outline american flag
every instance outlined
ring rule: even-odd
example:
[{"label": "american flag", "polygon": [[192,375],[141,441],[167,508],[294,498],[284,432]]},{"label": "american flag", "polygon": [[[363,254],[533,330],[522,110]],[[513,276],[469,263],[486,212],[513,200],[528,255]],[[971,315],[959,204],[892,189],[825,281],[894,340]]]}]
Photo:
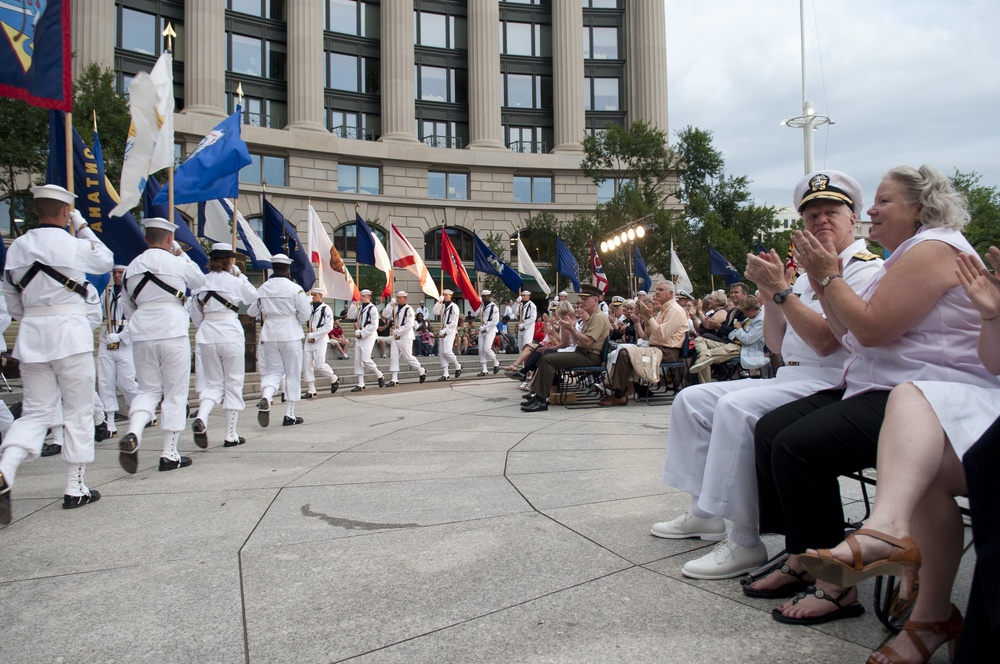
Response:
[{"label": "american flag", "polygon": [[590,244],[591,259],[592,281],[593,285],[600,289],[602,293],[607,293],[608,289],[608,280],[597,252],[593,240]]}]

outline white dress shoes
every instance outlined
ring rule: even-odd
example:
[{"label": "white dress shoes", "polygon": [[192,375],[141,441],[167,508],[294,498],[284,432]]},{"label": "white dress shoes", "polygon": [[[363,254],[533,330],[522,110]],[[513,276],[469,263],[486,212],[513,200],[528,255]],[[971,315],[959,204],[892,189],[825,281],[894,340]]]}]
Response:
[{"label": "white dress shoes", "polygon": [[711,552],[699,558],[686,562],[682,568],[682,574],[689,578],[710,580],[725,579],[740,577],[756,569],[765,563],[768,558],[766,547],[762,544],[752,547],[745,547],[726,539],[718,544]]},{"label": "white dress shoes", "polygon": [[719,541],[725,539],[726,529],[725,520],[721,517],[713,517],[706,519],[693,516],[688,511],[671,521],[657,523],[652,526],[651,534],[657,537],[671,539],[699,538],[706,541]]}]

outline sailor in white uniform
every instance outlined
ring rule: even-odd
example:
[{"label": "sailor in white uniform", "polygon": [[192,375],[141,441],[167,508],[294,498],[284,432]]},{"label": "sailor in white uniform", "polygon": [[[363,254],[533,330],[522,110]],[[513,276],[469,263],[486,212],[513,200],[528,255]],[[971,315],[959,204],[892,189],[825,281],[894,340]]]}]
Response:
[{"label": "sailor in white uniform", "polygon": [[310,313],[309,301],[301,287],[290,276],[290,258],[283,254],[274,254],[272,260],[273,275],[258,289],[258,299],[247,310],[252,317],[263,313],[264,320],[261,332],[261,398],[258,404],[258,423],[263,427],[268,426],[271,400],[280,387],[283,377],[285,382],[286,412],[282,422],[284,427],[303,423],[302,418],[295,416],[295,405],[301,396],[301,385],[303,324],[308,320]]},{"label": "sailor in white uniform", "polygon": [[207,425],[209,415],[216,405],[222,403],[226,421],[226,430],[223,447],[232,447],[246,442],[237,432],[238,415],[245,407],[243,393],[245,374],[245,334],[238,315],[240,307],[256,301],[257,291],[234,263],[238,255],[229,243],[214,243],[209,256],[209,270],[202,287],[192,292],[191,318],[196,328],[196,348],[199,359],[197,366],[201,378],[196,381],[199,393],[199,408],[192,426],[194,441],[202,450],[208,446]]},{"label": "sailor in white uniform", "polygon": [[492,300],[492,294],[490,290],[484,289],[481,293],[483,303],[481,309],[481,325],[479,331],[478,349],[481,371],[477,376],[483,376],[487,375],[488,362],[493,362],[493,374],[499,373],[500,363],[496,356],[493,346],[498,329],[499,319],[499,307]]},{"label": "sailor in white uniform", "polygon": [[[6,357],[7,347],[6,342],[2,335],[11,324],[12,318],[8,312],[5,299],[6,298],[0,297],[0,353],[4,354],[3,362],[6,363]],[[0,400],[0,437],[6,436],[7,432],[14,421],[14,417],[5,401]]]},{"label": "sailor in white uniform", "polygon": [[306,332],[304,346],[303,373],[307,388],[305,398],[310,399],[317,395],[315,384],[316,373],[326,376],[331,382],[331,394],[335,393],[339,386],[339,378],[326,360],[330,332],[333,328],[334,317],[332,309],[322,301],[326,291],[318,286],[310,290],[311,304],[311,309]]},{"label": "sailor in white uniform", "polygon": [[437,380],[441,382],[449,380],[449,368],[454,365],[456,378],[461,377],[462,367],[454,352],[455,339],[460,316],[458,305],[452,301],[453,291],[445,288],[442,292],[442,300],[434,306],[434,314],[440,316],[441,328],[439,334],[439,356],[442,369],[442,376]]},{"label": "sailor in white uniform", "polygon": [[128,473],[135,473],[138,468],[138,452],[145,426],[153,420],[156,408],[160,404],[159,426],[163,434],[163,445],[159,463],[159,471],[168,471],[191,465],[191,459],[180,455],[177,448],[181,431],[185,429],[187,404],[190,382],[192,351],[189,336],[190,323],[185,292],[198,289],[204,284],[205,277],[201,270],[181,249],[174,239],[175,224],[165,219],[154,217],[141,220],[148,249],[130,263],[124,277],[124,285],[128,296],[125,301],[125,310],[132,342],[138,390],[130,409],[128,432],[119,440],[119,462]]},{"label": "sailor in white uniform", "polygon": [[[12,424],[0,446],[0,525],[11,522],[10,490],[21,462],[38,457],[58,399],[64,399],[65,441],[61,453],[68,475],[62,506],[68,510],[99,500],[100,494],[89,489],[83,482],[86,465],[94,460],[93,417],[95,374],[93,333],[86,316],[86,273],[102,274],[113,268],[113,254],[93,233],[79,214],[70,210],[76,196],[55,184],[31,188],[40,225],[15,240],[8,249],[3,290],[9,314],[21,322],[13,354],[19,360],[24,388],[21,417]],[[76,238],[65,230],[70,223],[76,231]]]},{"label": "sailor in white uniform", "polygon": [[119,404],[117,391],[121,390],[127,406],[130,406],[138,391],[136,379],[131,340],[128,330],[124,301],[128,297],[123,289],[122,282],[127,266],[115,265],[112,271],[112,281],[108,285],[101,297],[101,307],[104,319],[98,342],[97,366],[98,390],[104,413],[104,426],[98,425],[95,440],[117,437],[115,418]]},{"label": "sailor in white uniform", "polygon": [[357,312],[355,336],[356,340],[354,371],[358,382],[351,392],[359,392],[365,389],[364,376],[366,372],[373,373],[377,376],[379,387],[383,387],[385,383],[383,374],[371,358],[372,353],[377,337],[378,328],[381,317],[375,304],[371,303],[372,291],[365,289],[360,291],[361,301]]},{"label": "sailor in white uniform", "polygon": [[408,294],[404,291],[398,291],[396,295],[396,304],[393,309],[392,317],[393,323],[393,339],[390,356],[390,365],[391,379],[387,386],[393,387],[398,385],[398,375],[401,357],[411,368],[419,371],[419,382],[423,383],[426,379],[426,371],[413,356],[412,351],[415,334],[413,329],[415,318],[415,314],[412,308],[407,304]]},{"label": "sailor in white uniform", "polygon": [[526,344],[531,342],[534,336],[534,328],[537,315],[536,305],[530,299],[530,291],[525,290],[520,293],[521,297],[521,301],[519,307],[518,331],[517,335],[518,349],[522,350]]}]

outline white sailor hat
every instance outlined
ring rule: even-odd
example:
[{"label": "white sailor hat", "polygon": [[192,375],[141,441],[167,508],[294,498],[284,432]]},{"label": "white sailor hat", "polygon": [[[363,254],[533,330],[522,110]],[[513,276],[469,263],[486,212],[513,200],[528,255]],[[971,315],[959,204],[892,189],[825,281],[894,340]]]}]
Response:
[{"label": "white sailor hat", "polygon": [[492,295],[492,291],[488,289],[484,289],[481,291],[481,295],[485,296],[488,295]]},{"label": "white sailor hat", "polygon": [[227,258],[236,257],[237,253],[233,249],[232,245],[228,243],[213,243],[211,247],[210,254],[210,258]]},{"label": "white sailor hat", "polygon": [[371,296],[373,292],[369,289],[363,289],[360,291],[360,295],[364,296],[365,295]]},{"label": "white sailor hat", "polygon": [[116,264],[113,266],[113,270],[126,270],[128,266],[126,265],[120,264]]},{"label": "white sailor hat", "polygon": [[322,295],[326,295],[326,290],[319,286],[315,286],[309,290],[310,293],[317,293]]},{"label": "white sailor hat", "polygon": [[856,214],[861,214],[863,207],[863,192],[861,186],[850,176],[840,171],[826,170],[812,173],[802,178],[795,186],[793,196],[795,209],[800,213],[805,205],[814,200],[829,200],[844,203]]},{"label": "white sailor hat", "polygon": [[445,289],[442,291],[442,295],[453,295],[454,293],[455,292],[450,289]]},{"label": "white sailor hat", "polygon": [[647,295],[647,292],[644,290],[639,290],[638,293],[639,296],[643,296]]},{"label": "white sailor hat", "polygon": [[31,192],[34,199],[53,199],[72,206],[77,196],[60,186],[51,184],[31,187]]},{"label": "white sailor hat", "polygon": [[288,256],[282,253],[278,253],[271,256],[271,262],[273,266],[275,264],[280,265],[290,265],[292,261]]},{"label": "white sailor hat", "polygon": [[406,291],[400,290],[395,294],[397,298],[400,297],[408,297],[408,295]]},{"label": "white sailor hat", "polygon": [[141,225],[145,231],[151,228],[156,228],[166,230],[172,233],[176,231],[177,225],[161,217],[151,217],[142,219]]},{"label": "white sailor hat", "polygon": [[561,291],[557,294],[561,297],[568,297],[568,293],[565,291]]},{"label": "white sailor hat", "polygon": [[527,295],[531,296],[531,292],[527,290],[523,290],[520,294],[522,296]]}]

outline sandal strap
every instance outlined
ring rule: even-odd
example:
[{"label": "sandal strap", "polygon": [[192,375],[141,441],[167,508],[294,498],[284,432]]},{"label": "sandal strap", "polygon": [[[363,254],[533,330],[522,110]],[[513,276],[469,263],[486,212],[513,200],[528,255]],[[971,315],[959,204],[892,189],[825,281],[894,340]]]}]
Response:
[{"label": "sandal strap", "polygon": [[[860,528],[847,537],[848,540],[852,539],[857,535],[867,536],[884,542],[901,549],[906,549],[907,543],[900,539],[877,530],[866,528]],[[852,544],[852,549],[854,548]]]}]

